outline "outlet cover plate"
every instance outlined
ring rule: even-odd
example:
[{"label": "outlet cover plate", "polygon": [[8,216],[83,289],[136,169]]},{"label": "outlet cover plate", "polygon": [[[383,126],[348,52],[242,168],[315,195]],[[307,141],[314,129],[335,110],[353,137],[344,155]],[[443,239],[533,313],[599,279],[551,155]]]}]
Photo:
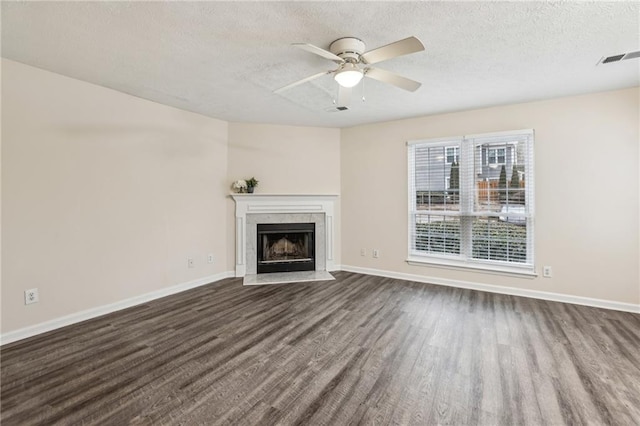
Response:
[{"label": "outlet cover plate", "polygon": [[39,301],[39,293],[37,288],[26,290],[25,290],[24,294],[25,300],[25,305],[27,305],[40,302]]}]

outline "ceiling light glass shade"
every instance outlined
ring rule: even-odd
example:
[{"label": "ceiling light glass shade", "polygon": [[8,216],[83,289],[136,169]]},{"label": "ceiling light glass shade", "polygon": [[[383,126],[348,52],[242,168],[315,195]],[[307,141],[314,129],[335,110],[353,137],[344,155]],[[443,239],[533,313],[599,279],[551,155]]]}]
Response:
[{"label": "ceiling light glass shade", "polygon": [[341,86],[349,88],[354,86],[358,84],[363,77],[362,71],[354,64],[347,63],[343,65],[342,69],[335,74],[334,78]]}]

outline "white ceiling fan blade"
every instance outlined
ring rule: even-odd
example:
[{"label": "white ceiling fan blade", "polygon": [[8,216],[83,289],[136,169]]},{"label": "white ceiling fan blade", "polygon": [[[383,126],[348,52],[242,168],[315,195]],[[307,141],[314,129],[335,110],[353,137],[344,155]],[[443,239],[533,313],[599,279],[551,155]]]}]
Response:
[{"label": "white ceiling fan blade", "polygon": [[351,100],[352,88],[349,88],[338,85],[338,98],[336,107],[339,108],[347,108],[350,104]]},{"label": "white ceiling fan blade", "polygon": [[300,80],[275,90],[274,89],[274,93],[280,93],[291,88],[296,86],[310,81],[330,73],[334,71],[325,71],[320,73],[319,73]]},{"label": "white ceiling fan blade", "polygon": [[311,44],[305,43],[295,43],[291,45],[299,48],[309,52],[323,57],[330,60],[338,62],[344,62],[344,60],[338,56],[328,51]]},{"label": "white ceiling fan blade", "polygon": [[413,92],[417,90],[422,84],[418,82],[389,71],[377,68],[367,68],[365,71],[365,76],[385,83],[390,84],[402,89]]},{"label": "white ceiling fan blade", "polygon": [[361,55],[361,60],[366,64],[373,64],[404,55],[425,50],[425,48],[421,41],[417,38],[412,36],[372,50]]}]

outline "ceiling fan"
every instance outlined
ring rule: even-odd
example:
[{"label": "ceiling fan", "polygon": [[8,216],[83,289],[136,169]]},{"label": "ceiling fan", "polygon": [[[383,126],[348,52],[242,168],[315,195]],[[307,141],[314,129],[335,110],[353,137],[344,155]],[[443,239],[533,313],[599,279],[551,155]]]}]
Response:
[{"label": "ceiling fan", "polygon": [[337,64],[337,68],[321,72],[282,87],[273,92],[279,93],[328,74],[334,74],[334,78],[339,86],[337,105],[338,109],[346,109],[350,101],[352,87],[356,86],[365,76],[397,87],[411,92],[415,91],[420,87],[421,83],[402,76],[393,72],[369,66],[389,59],[425,50],[424,44],[417,38],[412,36],[369,51],[365,52],[365,44],[362,40],[352,37],[340,38],[331,43],[328,51],[314,45],[306,43],[294,43],[293,46],[333,61]]}]

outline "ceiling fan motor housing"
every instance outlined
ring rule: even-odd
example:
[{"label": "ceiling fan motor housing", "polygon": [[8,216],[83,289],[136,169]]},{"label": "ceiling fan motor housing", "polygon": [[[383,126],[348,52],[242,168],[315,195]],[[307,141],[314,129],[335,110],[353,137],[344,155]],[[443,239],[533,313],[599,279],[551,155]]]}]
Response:
[{"label": "ceiling fan motor housing", "polygon": [[344,37],[346,38],[341,38],[332,42],[329,48],[330,52],[338,56],[347,61],[356,63],[360,61],[360,56],[365,50],[365,44],[362,40],[352,37]]}]

